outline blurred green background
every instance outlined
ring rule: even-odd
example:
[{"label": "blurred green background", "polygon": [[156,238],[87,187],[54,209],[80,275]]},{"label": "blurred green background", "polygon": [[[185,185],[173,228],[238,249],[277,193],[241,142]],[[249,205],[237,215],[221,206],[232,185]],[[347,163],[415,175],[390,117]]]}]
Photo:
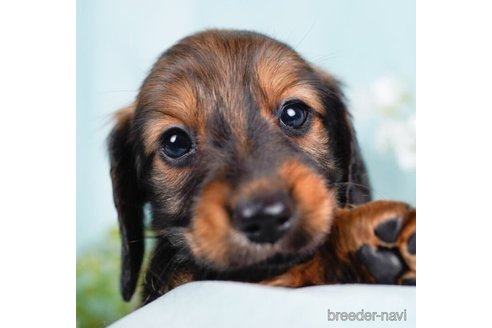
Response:
[{"label": "blurred green background", "polygon": [[185,0],[180,1],[78,0],[77,5],[77,327],[102,327],[129,312],[136,304],[136,298],[131,304],[124,303],[119,296],[119,260],[120,249],[109,174],[108,160],[105,150],[105,140],[110,128],[110,114],[133,101],[142,81],[159,54],[181,38],[202,29],[215,27],[249,29],[264,33],[290,44],[308,60],[328,70],[343,80],[363,152],[367,161],[375,198],[399,199],[415,204],[415,2],[383,0],[364,1],[346,0],[265,1]]},{"label": "blurred green background", "polygon": [[85,250],[84,255],[77,258],[77,267],[76,271],[77,275],[76,291],[77,297],[77,327],[103,327],[121,317],[132,310],[137,304],[137,298],[133,299],[131,303],[125,303],[119,298],[118,291],[119,285],[120,247],[119,234],[116,226],[105,234],[99,242]]}]

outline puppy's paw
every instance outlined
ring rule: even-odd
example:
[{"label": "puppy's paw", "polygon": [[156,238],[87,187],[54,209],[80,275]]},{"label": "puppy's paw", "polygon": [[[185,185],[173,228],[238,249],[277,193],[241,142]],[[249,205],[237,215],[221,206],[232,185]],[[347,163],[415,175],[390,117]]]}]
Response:
[{"label": "puppy's paw", "polygon": [[343,209],[338,212],[336,222],[335,246],[338,254],[342,259],[347,259],[358,268],[362,282],[370,282],[382,284],[416,285],[416,210],[403,203],[388,201],[375,201],[349,210]]}]

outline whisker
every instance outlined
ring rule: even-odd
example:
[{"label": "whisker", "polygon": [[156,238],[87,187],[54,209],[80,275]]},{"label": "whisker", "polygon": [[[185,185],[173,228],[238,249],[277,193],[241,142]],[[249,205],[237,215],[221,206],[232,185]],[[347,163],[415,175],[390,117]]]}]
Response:
[{"label": "whisker", "polygon": [[392,198],[383,194],[371,186],[352,182],[338,182],[333,184],[335,186],[346,186],[350,187],[353,186],[361,188],[368,192],[371,192],[377,199]]}]

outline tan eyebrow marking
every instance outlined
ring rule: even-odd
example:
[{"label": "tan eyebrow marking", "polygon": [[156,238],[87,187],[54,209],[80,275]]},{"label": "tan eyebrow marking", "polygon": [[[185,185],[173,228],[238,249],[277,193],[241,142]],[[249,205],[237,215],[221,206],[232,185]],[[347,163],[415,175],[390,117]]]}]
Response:
[{"label": "tan eyebrow marking", "polygon": [[288,88],[281,94],[280,99],[298,99],[302,101],[307,105],[314,111],[320,115],[324,115],[323,105],[316,91],[312,87],[305,85],[298,85]]},{"label": "tan eyebrow marking", "polygon": [[163,132],[173,126],[183,126],[182,121],[172,116],[162,114],[162,118],[154,118],[149,120],[145,123],[143,135],[143,139],[145,154],[149,155],[155,151],[158,145],[159,140]]},{"label": "tan eyebrow marking", "polygon": [[[143,137],[145,154],[150,154],[156,149],[159,138],[163,132],[173,126],[181,126],[190,128],[198,134],[204,134],[205,125],[205,120],[203,111],[201,111],[197,93],[201,93],[198,85],[193,86],[192,81],[188,81],[185,77],[175,78],[171,83],[166,84],[166,89],[161,92],[155,99],[150,97],[141,99],[142,104],[151,107],[149,117],[145,123]],[[158,85],[154,85],[150,84],[145,88],[151,90],[155,88],[158,90],[163,89]],[[148,94],[154,94],[157,92],[148,92]],[[145,90],[141,91],[144,95]]]}]

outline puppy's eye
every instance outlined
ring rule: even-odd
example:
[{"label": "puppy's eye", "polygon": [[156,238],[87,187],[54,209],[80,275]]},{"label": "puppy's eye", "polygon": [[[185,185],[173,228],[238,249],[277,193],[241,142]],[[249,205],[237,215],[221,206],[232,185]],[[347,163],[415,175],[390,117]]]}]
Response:
[{"label": "puppy's eye", "polygon": [[181,157],[186,154],[190,151],[192,146],[192,142],[190,136],[183,130],[179,128],[172,128],[164,133],[161,140],[161,146],[164,153],[168,156],[172,158],[177,158]]},{"label": "puppy's eye", "polygon": [[280,120],[283,125],[296,129],[300,128],[305,122],[308,114],[307,109],[307,105],[301,102],[296,101],[294,102],[288,102],[282,107],[280,115]]}]

